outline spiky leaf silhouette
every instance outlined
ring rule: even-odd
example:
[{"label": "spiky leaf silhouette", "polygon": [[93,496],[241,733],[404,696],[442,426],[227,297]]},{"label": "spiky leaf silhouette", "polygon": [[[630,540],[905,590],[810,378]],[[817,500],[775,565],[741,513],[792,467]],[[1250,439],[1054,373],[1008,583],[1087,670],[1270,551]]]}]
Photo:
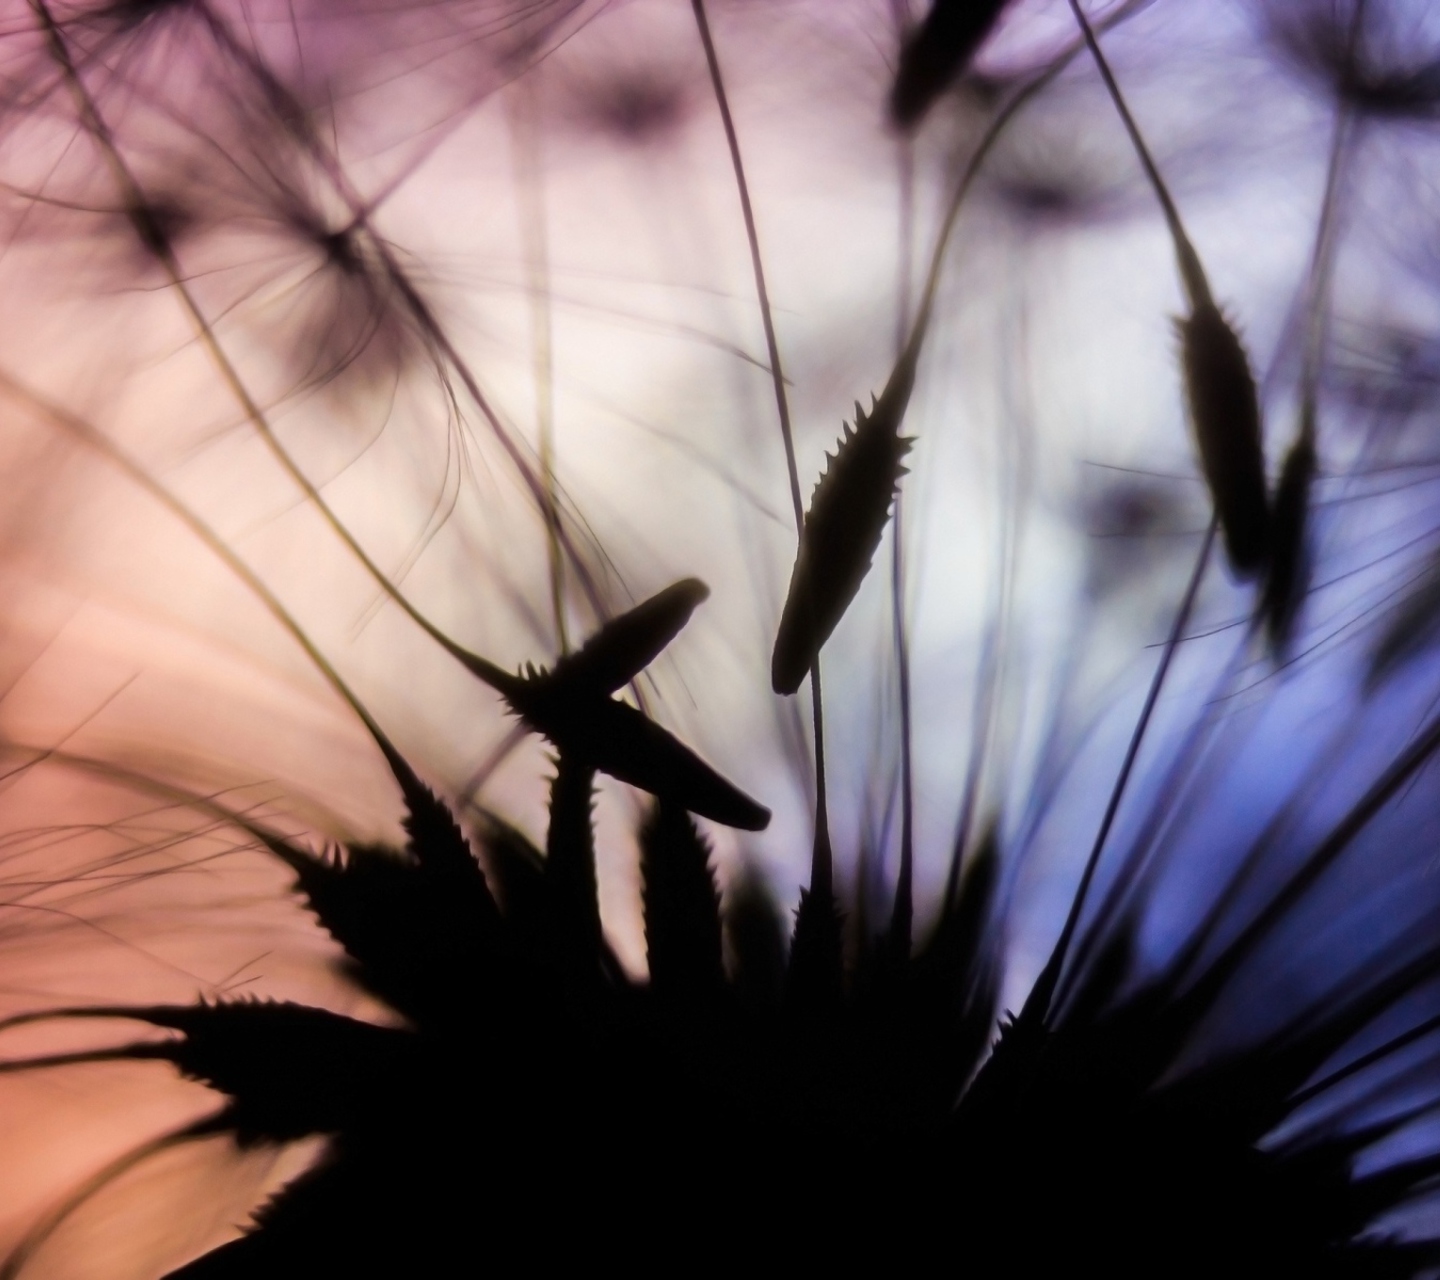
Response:
[{"label": "spiky leaf silhouette", "polygon": [[[247,1234],[174,1273],[191,1280],[268,1275],[436,1273],[473,1241],[478,1204],[495,1250],[532,1249],[561,1223],[545,1254],[568,1264],[612,1256],[604,1231],[637,1197],[676,1231],[703,1231],[725,1195],[743,1186],[748,1207],[730,1216],[715,1255],[729,1266],[768,1243],[793,1212],[811,1228],[780,1250],[787,1259],[919,1266],[957,1230],[952,1206],[966,1206],[960,1232],[1007,1239],[1006,1265],[1028,1275],[1101,1258],[1114,1276],[1279,1275],[1299,1258],[1306,1274],[1412,1278],[1440,1258],[1432,1241],[1369,1233],[1376,1216],[1408,1204],[1440,1171],[1433,1152],[1356,1174],[1356,1155],[1404,1128],[1415,1108],[1375,1117],[1350,1082],[1385,1078],[1427,1024],[1411,1024],[1359,1055],[1348,1045],[1440,974],[1440,949],[1430,917],[1352,970],[1343,992],[1324,992],[1218,1054],[1201,1052],[1235,982],[1288,925],[1289,906],[1440,740],[1433,731],[1307,862],[1271,888],[1244,929],[1207,948],[1210,916],[1159,965],[1139,966],[1135,913],[1098,918],[1097,933],[1044,1009],[1029,1003],[984,1057],[995,996],[999,850],[992,831],[911,958],[863,945],[849,975],[840,968],[840,919],[828,890],[802,896],[788,990],[784,1001],[755,997],[745,915],[771,918],[769,949],[779,940],[773,912],[741,881],[723,914],[740,962],[731,979],[719,967],[721,926],[703,842],[681,809],[657,807],[642,830],[651,984],[636,983],[612,962],[594,915],[588,769],[559,764],[546,856],[496,823],[486,842],[501,898],[457,895],[456,909],[506,962],[504,984],[484,969],[457,973],[448,1008],[418,1000],[407,1027],[384,1028],[304,1006],[252,1003],[63,1011],[55,1016],[129,1018],[180,1031],[182,1038],[7,1065],[9,1070],[105,1059],[159,1059],[213,1085],[228,1103],[208,1125],[247,1143],[328,1134],[325,1156],[258,1213]],[[375,916],[354,937],[414,938],[410,891],[372,892],[372,862],[305,860],[278,840],[271,847],[317,889],[317,911],[343,941],[354,905],[336,888],[357,864],[357,896]],[[434,797],[428,818],[412,818],[410,860],[384,854],[407,876],[461,855],[446,807]],[[406,991],[413,966],[403,949],[356,942],[375,991]],[[1038,1216],[1054,1230],[1024,1230]]]},{"label": "spiky leaf silhouette", "polygon": [[1257,390],[1248,357],[1236,332],[1215,303],[1204,266],[1184,226],[1173,197],[1134,118],[1080,1],[1068,2],[1164,214],[1191,314],[1175,322],[1180,336],[1184,387],[1193,431],[1232,569],[1242,578],[1255,576],[1265,567],[1270,553],[1270,517]]},{"label": "spiky leaf silhouette", "polygon": [[575,981],[593,977],[602,942],[594,848],[592,813],[595,773],[591,765],[576,762],[562,752],[550,793],[550,819],[545,864],[545,878],[551,904],[551,950]]},{"label": "spiky leaf silhouette", "polygon": [[723,983],[720,901],[709,866],[709,848],[684,811],[660,802],[653,809],[640,832],[645,934],[651,981],[658,994],[672,999],[702,1001],[717,994]]},{"label": "spiky leaf silhouette", "polygon": [[242,1145],[285,1142],[317,1134],[337,1133],[363,1122],[365,1110],[389,1089],[409,1087],[404,1077],[414,1044],[407,1033],[292,1002],[244,1000],[173,1006],[76,1008],[54,1012],[46,1016],[61,1019],[122,1018],[181,1033],[178,1039],[58,1056],[48,1064],[108,1060],[160,1060],[172,1063],[185,1077],[202,1082],[228,1097],[230,1105],[206,1126],[210,1131],[231,1130]]}]

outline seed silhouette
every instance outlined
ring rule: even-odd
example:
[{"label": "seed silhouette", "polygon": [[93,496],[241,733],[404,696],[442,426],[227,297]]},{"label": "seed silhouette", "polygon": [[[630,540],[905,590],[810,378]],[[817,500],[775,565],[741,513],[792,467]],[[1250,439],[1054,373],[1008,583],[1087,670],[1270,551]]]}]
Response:
[{"label": "seed silhouette", "polygon": [[848,428],[817,485],[803,525],[798,552],[772,655],[772,685],[776,693],[794,694],[856,595],[872,563],[905,469],[900,463],[914,442],[898,434],[914,383],[917,350],[913,343],[896,365],[881,396],[868,414],[857,403],[855,428]]},{"label": "seed silhouette", "polygon": [[923,21],[904,41],[890,100],[890,112],[895,123],[906,130],[916,128],[936,100],[959,77],[998,19],[1008,0],[935,0]]},{"label": "seed silhouette", "polygon": [[1178,326],[1186,393],[1203,471],[1213,497],[1230,563],[1239,576],[1252,576],[1263,570],[1270,552],[1270,512],[1264,472],[1258,399],[1249,361],[1232,328],[1212,302],[1203,299]]}]

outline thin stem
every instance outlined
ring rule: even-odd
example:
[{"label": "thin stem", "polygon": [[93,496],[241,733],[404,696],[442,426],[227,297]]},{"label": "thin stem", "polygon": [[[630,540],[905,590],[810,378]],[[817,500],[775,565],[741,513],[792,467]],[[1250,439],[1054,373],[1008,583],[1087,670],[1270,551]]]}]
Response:
[{"label": "thin stem", "polygon": [[[891,601],[901,733],[901,811],[900,856],[890,928],[890,943],[896,957],[902,961],[909,957],[913,931],[913,801],[914,797],[913,776],[912,702],[908,639],[905,613],[904,494],[897,492],[892,523]],[[904,358],[909,320],[913,258],[914,161],[913,148],[907,136],[900,141],[898,149],[900,198],[899,217],[899,246],[896,349],[897,359]]]},{"label": "thin stem", "polygon": [[1186,233],[1177,208],[1130,111],[1106,58],[1100,48],[1096,35],[1077,0],[1068,0],[1094,60],[1161,206],[1172,237],[1182,277],[1192,309],[1211,301],[1210,290],[1198,257]]},{"label": "thin stem", "polygon": [[[923,340],[936,295],[946,250],[964,203],[985,161],[1011,120],[1026,104],[1055,80],[1086,46],[1084,40],[1075,42],[1014,93],[998,111],[962,171],[945,212],[933,251],[919,307],[916,312],[908,345],[917,348]],[[1129,0],[1101,22],[1102,30],[1108,30],[1150,6],[1155,0]]]},{"label": "thin stem", "polygon": [[524,242],[528,292],[530,298],[540,483],[542,487],[552,612],[558,650],[563,654],[570,651],[564,603],[564,563],[554,461],[554,373],[553,330],[549,286],[549,244],[543,161],[540,150],[538,72],[531,72],[515,86],[516,99],[511,116],[517,186],[521,199],[521,231]]},{"label": "thin stem", "polygon": [[[1325,187],[1312,255],[1308,286],[1309,312],[1302,362],[1300,424],[1301,435],[1313,441],[1316,425],[1319,375],[1324,363],[1330,316],[1329,298],[1336,248],[1336,209],[1354,124],[1349,111],[1342,106],[1337,112],[1327,163]],[[1356,26],[1364,6],[1356,6]],[[1357,33],[1352,29],[1352,46]]]},{"label": "thin stem", "polygon": [[549,501],[543,476],[538,476],[480,386],[474,374],[402,268],[389,244],[372,229],[371,216],[388,191],[367,202],[360,198],[333,154],[305,125],[307,112],[253,49],[238,40],[225,21],[203,0],[197,6],[218,46],[260,82],[278,120],[296,142],[314,159],[351,215],[350,230],[364,229],[381,266],[413,319],[448,368],[454,371],[515,469],[543,520],[556,517],[552,528],[594,613],[603,623],[611,616],[595,579],[560,516],[558,504]]},{"label": "thin stem", "polygon": [[824,744],[823,702],[821,690],[820,665],[818,654],[810,673],[811,680],[816,786],[815,834],[810,879],[810,892],[828,896],[833,894],[833,861],[826,800],[826,770]]},{"label": "thin stem", "polygon": [[903,959],[909,955],[913,920],[913,804],[912,705],[908,641],[905,614],[904,587],[905,582],[902,509],[898,497],[892,528],[892,610],[901,728],[901,811],[900,856],[891,926],[891,938],[897,954]]},{"label": "thin stem", "polygon": [[171,492],[92,425],[43,399],[1,369],[0,386],[106,457],[180,521],[249,589],[265,608],[295,640],[318,671],[359,718],[404,786],[415,778],[412,771],[367,709],[282,603],[251,568],[214,531]]},{"label": "thin stem", "polygon": [[[386,594],[432,639],[491,687],[503,692],[511,677],[497,667],[458,646],[416,609],[371,559],[281,444],[262,409],[256,403],[199,307],[182,274],[172,248],[152,217],[143,191],[125,161],[112,134],[77,71],[46,0],[31,0],[51,53],[75,101],[84,126],[96,140],[120,190],[138,237],[162,266],[203,346],[245,415],[271,453],[334,532]],[[423,306],[411,288],[409,297],[414,306]],[[402,276],[396,283],[402,291],[410,287]]]},{"label": "thin stem", "polygon": [[[787,393],[749,189],[737,136],[720,67],[703,0],[691,1],[735,176],[746,233],[765,338],[779,424],[784,447],[797,539],[803,536],[805,518]],[[823,706],[818,653],[811,670],[816,788],[815,844],[811,875],[812,893],[823,883],[826,893],[830,890],[832,878],[823,734]]]},{"label": "thin stem", "polygon": [[737,136],[720,67],[703,0],[692,0],[692,5],[732,163],[749,246],[780,427],[785,451],[797,536],[804,530],[804,507],[798,472],[788,400],[750,195]]},{"label": "thin stem", "polygon": [[1047,1011],[1110,831],[1117,813],[1160,693],[1194,606],[1218,528],[1218,522],[1213,517],[1204,536],[1199,554],[1133,732],[1065,922],[1052,954],[1028,1002],[1042,1018]]}]

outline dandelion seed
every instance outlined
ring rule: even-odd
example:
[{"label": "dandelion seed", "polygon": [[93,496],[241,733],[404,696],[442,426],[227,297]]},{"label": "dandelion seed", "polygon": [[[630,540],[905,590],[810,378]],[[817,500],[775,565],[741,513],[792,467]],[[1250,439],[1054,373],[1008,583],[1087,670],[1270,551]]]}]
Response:
[{"label": "dandelion seed", "polygon": [[1317,466],[1317,459],[1311,433],[1304,431],[1285,458],[1276,488],[1273,511],[1273,545],[1262,606],[1272,650],[1282,658],[1286,652],[1300,603],[1303,585],[1308,576],[1308,534],[1310,494]]},{"label": "dandelion seed", "polygon": [[891,116],[901,128],[912,129],[918,125],[940,95],[950,87],[994,27],[1006,5],[1006,0],[935,0],[924,20],[904,41],[890,101]]},{"label": "dandelion seed", "polygon": [[1264,566],[1269,554],[1269,501],[1266,486],[1258,395],[1246,353],[1234,330],[1214,302],[1201,261],[1184,229],[1174,203],[1122,95],[1078,0],[1069,3],[1165,214],[1191,312],[1178,323],[1186,396],[1203,470],[1215,504],[1231,566],[1240,577],[1255,576]]},{"label": "dandelion seed", "polygon": [[804,523],[799,550],[776,639],[772,660],[772,686],[777,693],[794,694],[856,595],[871,565],[905,470],[900,464],[913,442],[898,434],[915,377],[916,350],[911,346],[896,365],[881,396],[868,414],[856,404],[856,424],[846,432],[815,490]]},{"label": "dandelion seed", "polygon": [[1262,570],[1270,553],[1270,514],[1265,482],[1258,397],[1245,351],[1230,325],[1211,301],[1198,304],[1189,316],[1178,323],[1186,391],[1204,473],[1216,504],[1229,560],[1238,575],[1252,576]]}]

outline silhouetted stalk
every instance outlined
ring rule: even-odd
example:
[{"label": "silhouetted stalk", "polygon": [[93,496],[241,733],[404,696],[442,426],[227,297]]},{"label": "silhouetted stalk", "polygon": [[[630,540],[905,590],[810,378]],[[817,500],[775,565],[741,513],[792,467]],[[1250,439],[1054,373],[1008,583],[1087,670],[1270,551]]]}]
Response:
[{"label": "silhouetted stalk", "polygon": [[[936,298],[948,246],[964,204],[989,154],[1014,116],[1062,73],[1087,45],[1079,38],[1013,93],[996,113],[961,171],[943,216],[926,275],[917,311],[901,347],[917,354],[923,343]],[[979,669],[977,709],[971,735],[972,751],[956,826],[943,901],[953,904],[959,891],[962,864],[974,822],[994,706],[994,648],[998,635],[989,637]],[[1154,0],[1129,0],[1104,19],[1102,29],[1110,29],[1148,7]],[[907,273],[905,287],[907,300],[909,288]]]},{"label": "silhouetted stalk", "polygon": [[260,577],[209,526],[122,449],[87,422],[48,401],[0,369],[0,386],[110,461],[182,523],[244,584],[279,624],[290,634],[317,670],[355,714],[380,749],[402,788],[416,781],[413,771],[350,687]]},{"label": "silhouetted stalk", "polygon": [[797,465],[788,399],[750,194],[738,140],[718,59],[703,0],[692,0],[692,6],[733,168],[744,222],[763,327],[778,418],[784,447],[797,535],[804,525],[804,506]]},{"label": "silhouetted stalk", "polygon": [[221,51],[231,58],[261,85],[279,123],[317,164],[352,218],[346,232],[364,229],[379,262],[422,334],[457,377],[511,462],[544,521],[556,520],[553,531],[570,563],[590,607],[602,623],[611,615],[602,593],[560,516],[557,497],[536,473],[478,383],[478,379],[412,283],[386,240],[375,232],[370,222],[373,212],[399,185],[400,177],[368,202],[360,197],[332,151],[305,124],[307,112],[254,49],[237,39],[224,19],[203,0],[196,0],[197,8]]},{"label": "silhouetted stalk", "polygon": [[539,113],[539,68],[535,68],[515,86],[517,98],[511,117],[517,185],[521,203],[520,216],[531,316],[538,459],[545,500],[544,516],[552,611],[558,652],[568,654],[569,646],[564,597],[564,562],[555,475],[553,329],[550,295],[549,239]]},{"label": "silhouetted stalk", "polygon": [[[1322,204],[1312,251],[1307,287],[1304,345],[1302,353],[1300,431],[1313,439],[1316,429],[1318,386],[1325,359],[1330,317],[1330,295],[1337,241],[1336,222],[1341,190],[1356,124],[1353,114],[1343,101],[1337,108],[1328,156]],[[1352,19],[1348,45],[1352,56],[1357,51],[1367,0],[1357,0]]]},{"label": "silhouetted stalk", "polygon": [[163,268],[198,337],[246,417],[274,457],[375,582],[423,631],[494,688],[490,675],[504,679],[504,673],[456,645],[415,608],[368,555],[282,445],[264,413],[249,392],[188,287],[168,241],[155,222],[142,190],[120,152],[108,127],[75,68],[62,35],[49,10],[47,0],[30,0],[46,38],[47,46],[75,101],[85,128],[97,142],[123,198],[138,238]]},{"label": "silhouetted stalk", "polygon": [[[765,338],[779,425],[783,442],[797,537],[804,532],[805,518],[788,399],[756,225],[737,134],[703,0],[692,0],[692,6],[733,168],[743,217]],[[832,885],[832,858],[828,824],[823,739],[823,707],[818,652],[811,670],[816,791],[815,838],[811,876],[812,893],[818,889],[822,880],[827,894]]]},{"label": "silhouetted stalk", "polygon": [[[1021,109],[1060,75],[1086,47],[1084,40],[1076,40],[1010,96],[996,113],[967,161],[946,208],[937,237],[919,306],[912,324],[910,342],[918,349],[932,312],[948,244],[966,199],[985,161],[1012,119]],[[1100,25],[1102,30],[1109,30],[1150,6],[1155,0],[1128,0],[1104,19]]]},{"label": "silhouetted stalk", "polygon": [[[1330,318],[1330,295],[1337,244],[1337,211],[1355,126],[1351,113],[1342,105],[1337,112],[1330,145],[1321,211],[1313,247],[1308,287],[1307,316],[1301,380],[1302,426],[1308,421],[1313,429],[1320,375],[1324,365]],[[1357,15],[1364,10],[1357,6]]]},{"label": "silhouetted stalk", "polygon": [[1090,851],[1061,932],[1050,957],[1027,1001],[1027,1011],[1042,1018],[1046,1014],[1086,901],[1087,895],[1172,661],[1178,649],[1198,594],[1218,527],[1218,519],[1212,518],[1204,536],[1191,576],[1157,666]]},{"label": "silhouetted stalk", "polygon": [[[1330,293],[1337,236],[1335,223],[1354,121],[1342,98],[1336,112],[1328,158],[1324,191],[1303,299],[1303,329],[1297,430],[1275,485],[1273,550],[1257,620],[1264,620],[1276,661],[1287,660],[1293,626],[1309,584],[1311,490],[1318,465],[1319,384],[1326,358],[1330,311]],[[1347,45],[1353,58],[1364,6],[1356,5]]]},{"label": "silhouetted stalk", "polygon": [[[900,721],[901,805],[900,856],[890,927],[890,947],[897,960],[904,962],[910,955],[913,930],[913,809],[914,805],[913,770],[912,703],[906,612],[904,537],[904,494],[898,492],[892,521],[891,602]],[[899,247],[896,348],[896,360],[903,358],[909,323],[914,239],[914,154],[908,136],[898,141],[899,219]],[[898,4],[891,5],[901,31],[903,15]]]},{"label": "silhouetted stalk", "polygon": [[1193,309],[1212,300],[1203,269],[1186,231],[1168,187],[1158,169],[1099,45],[1095,32],[1077,0],[1068,1],[1112,101],[1122,121],[1163,212],[1175,249],[1188,301]]},{"label": "silhouetted stalk", "polygon": [[904,594],[905,575],[904,566],[902,510],[898,499],[892,527],[892,611],[900,717],[901,803],[900,857],[890,929],[891,947],[902,960],[909,954],[912,934],[913,906],[913,794],[911,685]]}]

